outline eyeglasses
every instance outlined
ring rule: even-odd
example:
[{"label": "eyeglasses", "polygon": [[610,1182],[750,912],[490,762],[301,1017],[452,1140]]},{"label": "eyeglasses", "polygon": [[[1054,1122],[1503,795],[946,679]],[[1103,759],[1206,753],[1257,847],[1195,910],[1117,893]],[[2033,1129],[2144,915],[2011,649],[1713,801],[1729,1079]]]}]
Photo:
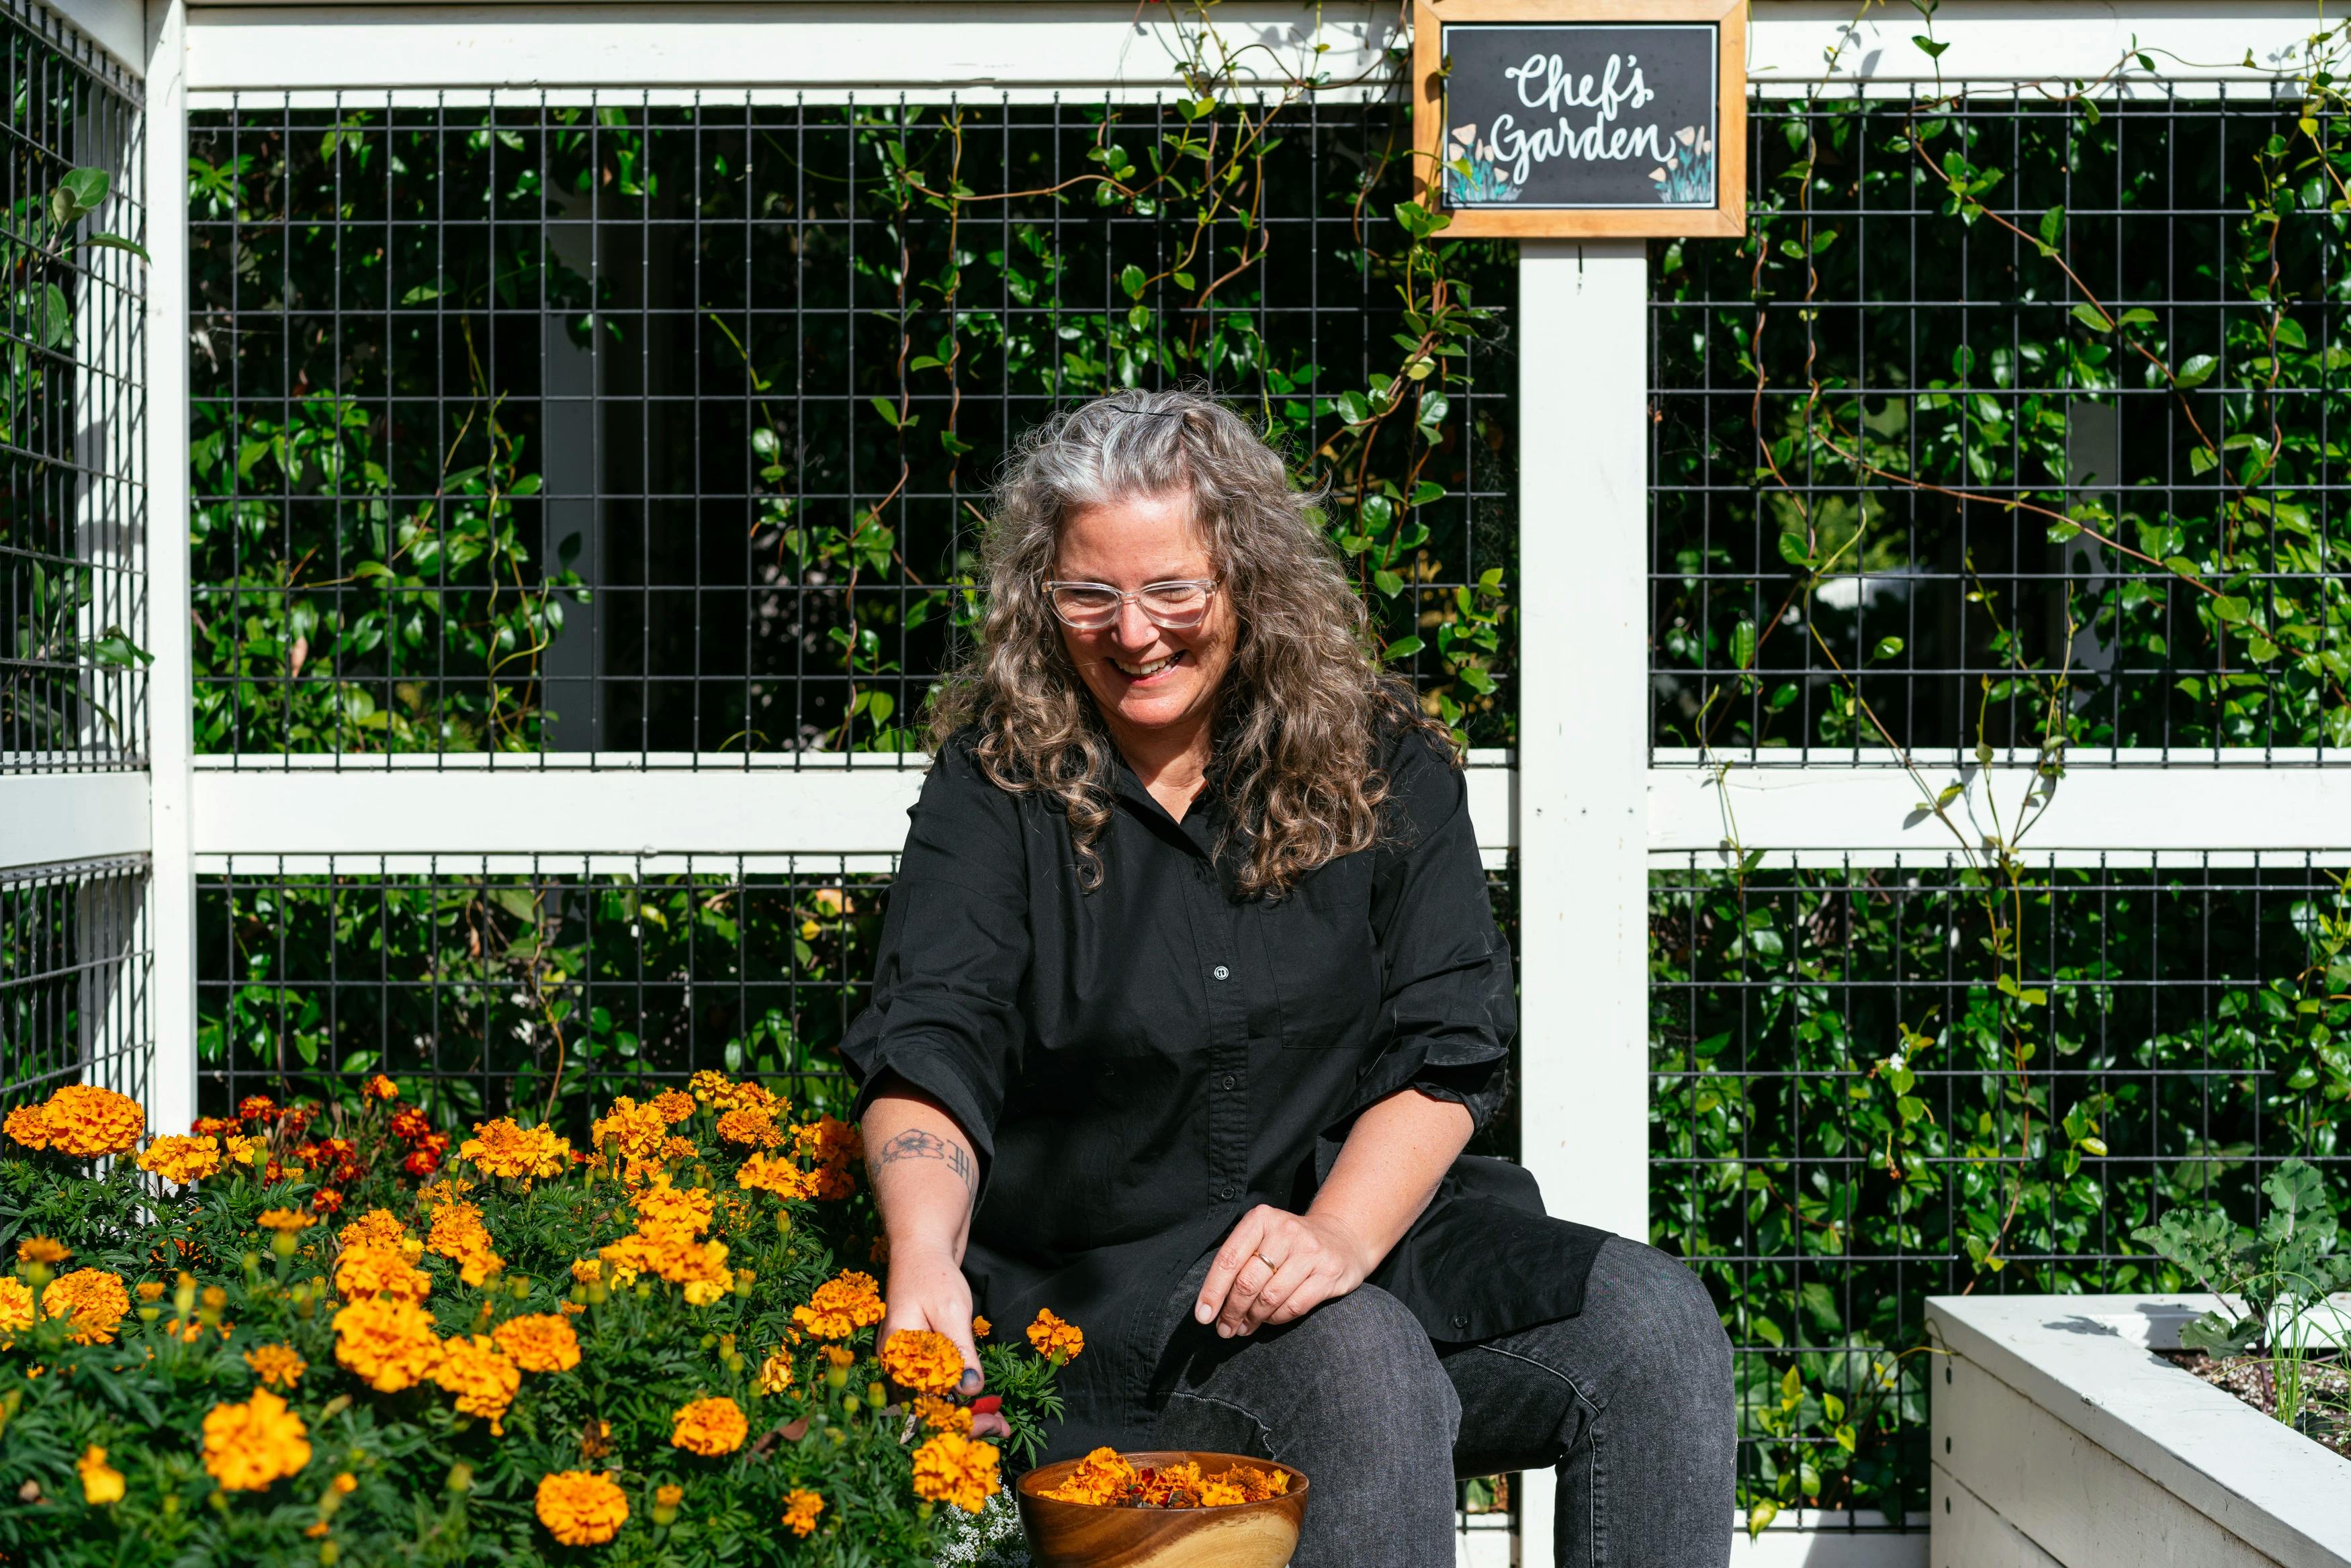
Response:
[{"label": "eyeglasses", "polygon": [[1217,585],[1214,579],[1158,581],[1128,593],[1101,583],[1049,581],[1043,585],[1054,613],[1062,621],[1075,629],[1102,629],[1117,621],[1126,602],[1135,602],[1153,624],[1166,629],[1186,629],[1199,624],[1207,614]]}]

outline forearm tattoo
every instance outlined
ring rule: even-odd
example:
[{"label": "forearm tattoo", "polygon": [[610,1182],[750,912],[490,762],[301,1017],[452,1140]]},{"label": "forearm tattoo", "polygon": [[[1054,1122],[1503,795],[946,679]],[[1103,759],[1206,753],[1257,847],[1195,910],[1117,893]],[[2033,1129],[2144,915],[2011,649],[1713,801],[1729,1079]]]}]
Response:
[{"label": "forearm tattoo", "polygon": [[943,1160],[969,1191],[976,1187],[976,1168],[970,1155],[960,1144],[921,1129],[908,1129],[895,1136],[875,1152],[872,1163],[876,1174],[883,1166],[908,1159]]}]

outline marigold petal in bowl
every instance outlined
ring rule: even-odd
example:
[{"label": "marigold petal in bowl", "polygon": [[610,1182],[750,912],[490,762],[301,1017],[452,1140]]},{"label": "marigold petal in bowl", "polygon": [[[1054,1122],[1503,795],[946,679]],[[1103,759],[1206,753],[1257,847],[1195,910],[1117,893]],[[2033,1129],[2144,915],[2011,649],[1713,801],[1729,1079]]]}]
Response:
[{"label": "marigold petal in bowl", "polygon": [[[1176,1506],[1068,1501],[1050,1492],[1110,1497],[1113,1488],[1086,1486],[1084,1477],[1103,1473],[1098,1454],[1040,1467],[1021,1477],[1014,1492],[1033,1561],[1041,1568],[1282,1568],[1295,1549],[1309,1494],[1308,1478],[1293,1468],[1246,1456],[1207,1452],[1149,1451],[1117,1454],[1113,1459],[1139,1479],[1196,1467],[1196,1475],[1219,1496],[1262,1488],[1228,1488],[1225,1477],[1239,1469],[1280,1478],[1280,1492],[1245,1502],[1188,1507],[1189,1490],[1172,1500]],[[1118,1490],[1115,1494],[1131,1498],[1146,1488]]]}]

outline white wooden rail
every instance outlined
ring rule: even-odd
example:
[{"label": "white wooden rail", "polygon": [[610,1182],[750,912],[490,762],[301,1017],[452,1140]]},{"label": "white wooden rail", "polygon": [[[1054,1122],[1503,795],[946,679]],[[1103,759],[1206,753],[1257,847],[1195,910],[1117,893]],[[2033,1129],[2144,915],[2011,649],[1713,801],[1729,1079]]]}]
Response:
[{"label": "white wooden rail", "polygon": [[[216,4],[210,0],[51,0],[57,9],[146,78],[150,251],[147,298],[152,690],[152,775],[0,775],[0,867],[129,852],[152,853],[158,1125],[183,1126],[195,1108],[193,888],[198,867],[232,856],[507,856],[884,855],[897,846],[918,774],[893,763],[653,759],[718,765],[583,770],[569,757],[518,768],[450,757],[337,767],[332,759],[240,759],[234,768],[193,756],[187,602],[186,110],[261,92],[326,104],[359,92],[428,102],[619,90],[684,99],[699,88],[822,99],[850,93],[1149,96],[1178,86],[1169,9],[1124,0],[612,5]],[[1520,253],[1520,752],[1473,759],[1472,809],[1489,863],[1518,856],[1524,980],[1526,1153],[1561,1209],[1638,1235],[1646,1228],[1646,872],[1653,856],[1721,855],[1724,844],[1876,863],[1953,851],[1948,829],[1913,811],[1919,791],[1886,757],[1719,769],[1646,751],[1645,261],[1638,245],[1529,244]],[[1935,22],[1945,82],[2100,78],[2137,48],[2183,94],[2264,89],[2298,60],[2316,14],[2304,0],[1945,0]],[[2225,753],[2202,760],[2078,757],[2026,844],[2063,860],[2294,851],[2351,860],[2351,793],[2340,774],[2287,756]],[[1829,75],[1850,89],[1901,91],[1935,75],[1908,6],[1836,0],[1756,0],[1750,26],[1750,77],[1765,94],[1807,92]],[[1342,80],[1374,76],[1394,37],[1395,5],[1228,0],[1217,26]],[[1774,1528],[1741,1561],[1828,1564],[1924,1563],[1924,1536],[1820,1536]],[[2030,780],[1997,763],[1959,807],[2010,810]],[[1520,1561],[1549,1560],[1549,1489],[1532,1477]],[[1937,785],[1969,774],[1961,758],[1924,759]]]}]

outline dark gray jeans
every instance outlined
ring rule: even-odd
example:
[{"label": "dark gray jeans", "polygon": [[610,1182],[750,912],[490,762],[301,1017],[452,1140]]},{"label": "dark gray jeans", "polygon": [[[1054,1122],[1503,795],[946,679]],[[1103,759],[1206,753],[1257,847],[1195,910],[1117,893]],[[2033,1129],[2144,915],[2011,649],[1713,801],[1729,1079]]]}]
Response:
[{"label": "dark gray jeans", "polygon": [[1617,1237],[1596,1254],[1582,1314],[1477,1344],[1436,1344],[1395,1297],[1369,1285],[1318,1308],[1296,1323],[1245,1339],[1194,1344],[1155,1430],[1155,1446],[1251,1453],[1293,1464],[1311,1478],[1311,1505],[1292,1568],[1447,1568],[1456,1561],[1454,1477],[1558,1467],[1556,1550],[1560,1568],[1719,1568],[1729,1560],[1734,1500],[1734,1422],[1729,1345],[1703,1284],[1673,1257]]}]

